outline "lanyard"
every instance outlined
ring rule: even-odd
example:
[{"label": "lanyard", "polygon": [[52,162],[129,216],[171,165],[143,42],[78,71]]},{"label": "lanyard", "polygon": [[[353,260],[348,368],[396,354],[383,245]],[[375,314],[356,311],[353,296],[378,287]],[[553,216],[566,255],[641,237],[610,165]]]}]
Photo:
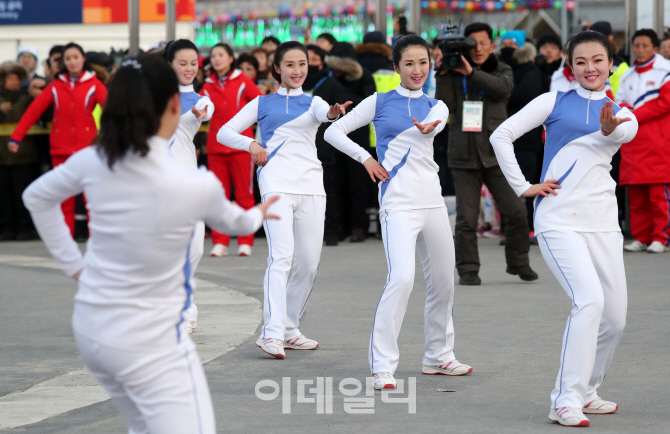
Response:
[{"label": "lanyard", "polygon": [[320,87],[327,78],[332,77],[332,69],[325,78],[324,76],[318,83],[317,81],[317,83],[312,90],[312,92],[316,91],[318,87]]},{"label": "lanyard", "polygon": [[[468,91],[467,86],[467,80],[465,75],[462,75],[462,79],[463,89],[466,102],[467,100]],[[482,96],[484,95],[483,89],[480,93],[480,101]]]}]

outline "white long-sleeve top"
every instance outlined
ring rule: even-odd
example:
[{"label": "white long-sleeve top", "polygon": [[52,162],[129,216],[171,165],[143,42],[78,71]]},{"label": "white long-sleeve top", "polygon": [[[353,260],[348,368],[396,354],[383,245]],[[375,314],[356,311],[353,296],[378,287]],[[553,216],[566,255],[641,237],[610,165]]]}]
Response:
[{"label": "white long-sleeve top", "polygon": [[[43,241],[62,269],[71,277],[83,268],[75,301],[73,327],[77,332],[109,345],[132,348],[171,346],[185,337],[180,334],[181,313],[188,305],[190,266],[188,249],[196,221],[202,221],[219,231],[230,234],[253,233],[262,224],[262,213],[256,208],[246,211],[226,200],[220,182],[209,172],[185,168],[169,154],[167,139],[155,136],[149,140],[150,152],[144,157],[130,152],[110,170],[106,160],[93,145],[73,155],[63,164],[39,178],[26,189],[23,198]],[[73,240],[63,218],[60,204],[64,199],[85,192],[90,218],[89,226],[90,236],[84,256]]]},{"label": "white long-sleeve top", "polygon": [[[249,103],[218,131],[217,141],[232,148],[248,151],[254,139],[239,134],[258,121],[263,146],[268,154],[267,163],[258,169],[257,173],[261,195],[272,193],[284,193],[325,196],[323,184],[323,169],[317,156],[315,140],[319,124],[332,121],[327,117],[330,106],[318,96],[311,97],[304,94],[301,88],[287,90],[282,86],[277,93],[258,97]],[[337,149],[362,163],[371,155],[355,143],[354,146],[344,146]]]},{"label": "white long-sleeve top", "polygon": [[[193,85],[185,86],[180,85],[179,88],[180,93],[181,113],[179,124],[177,129],[170,140],[170,151],[175,158],[183,165],[190,168],[197,168],[197,158],[194,145],[193,140],[203,122],[210,120],[214,112],[214,106],[209,97],[197,94],[194,90]],[[191,111],[193,107],[200,110],[207,108],[207,113],[204,119],[198,120],[196,116]]]},{"label": "white long-sleeve top", "polygon": [[540,181],[557,180],[562,188],[556,190],[557,195],[537,196],[535,200],[535,233],[555,230],[590,232],[620,231],[615,193],[616,184],[610,174],[612,157],[623,143],[631,141],[637,132],[638,126],[635,116],[627,109],[614,104],[614,116],[632,119],[620,125],[608,136],[602,135],[600,123],[600,111],[609,99],[605,90],[596,92],[580,88],[566,92],[550,92],[539,96],[502,124],[490,137],[499,164],[507,180],[516,193],[520,195],[532,186],[522,174],[514,153],[513,142],[527,132],[541,125],[546,128],[546,138],[544,158]]},{"label": "white long-sleeve top", "polygon": [[[379,196],[380,210],[437,208],[445,206],[438,175],[439,168],[433,158],[433,137],[444,129],[449,115],[449,110],[443,102],[428,97],[420,90],[408,90],[401,85],[395,90],[384,93],[376,93],[362,101],[356,108],[328,128],[324,136],[325,140],[337,148],[354,144],[346,135],[351,132],[372,122],[374,127],[378,159],[380,164],[388,171],[390,179],[386,182],[379,182]],[[412,122],[413,117],[423,124],[438,120],[442,121],[430,134],[423,134]]]}]

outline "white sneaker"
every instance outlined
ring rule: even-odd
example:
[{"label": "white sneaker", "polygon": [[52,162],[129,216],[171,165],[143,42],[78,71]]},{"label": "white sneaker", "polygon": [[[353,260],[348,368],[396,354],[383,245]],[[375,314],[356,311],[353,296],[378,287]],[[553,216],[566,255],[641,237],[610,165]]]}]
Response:
[{"label": "white sneaker", "polygon": [[387,372],[380,373],[376,373],[373,375],[374,381],[374,387],[376,390],[389,389],[389,388],[394,389],[396,388],[396,381],[394,377],[391,373]]},{"label": "white sneaker", "polygon": [[228,256],[228,247],[224,245],[220,244],[217,244],[213,246],[213,248],[210,253],[210,256],[215,257],[223,257]]},{"label": "white sneaker", "polygon": [[561,407],[563,408],[551,409],[548,417],[550,421],[566,426],[573,427],[586,427],[590,426],[590,421],[583,415],[582,409],[571,407]]},{"label": "white sneaker", "polygon": [[284,345],[283,341],[281,339],[273,338],[268,338],[264,339],[259,337],[255,344],[265,352],[277,358],[283,359],[285,358]]},{"label": "white sneaker", "polygon": [[299,335],[298,337],[284,341],[284,349],[303,350],[313,350],[319,347],[319,345],[317,341],[306,338],[304,335]]},{"label": "white sneaker", "polygon": [[667,252],[669,248],[660,242],[656,241],[653,241],[652,244],[647,247],[646,250],[649,253],[662,253]]},{"label": "white sneaker", "polygon": [[186,331],[188,334],[192,334],[193,332],[197,327],[197,321],[187,321],[186,326]]},{"label": "white sneaker", "polygon": [[624,245],[624,250],[630,252],[641,252],[647,250],[647,245],[636,240],[625,246]]},{"label": "white sneaker", "polygon": [[469,374],[473,371],[472,367],[460,363],[455,359],[445,365],[433,366],[423,364],[422,373],[428,375],[443,374],[441,375],[457,376]]},{"label": "white sneaker", "polygon": [[251,256],[252,249],[250,245],[243,244],[238,246],[238,256]]},{"label": "white sneaker", "polygon": [[583,413],[588,414],[607,414],[616,412],[618,410],[618,406],[615,402],[606,401],[599,397],[596,397],[596,399],[586,404],[583,409]]}]

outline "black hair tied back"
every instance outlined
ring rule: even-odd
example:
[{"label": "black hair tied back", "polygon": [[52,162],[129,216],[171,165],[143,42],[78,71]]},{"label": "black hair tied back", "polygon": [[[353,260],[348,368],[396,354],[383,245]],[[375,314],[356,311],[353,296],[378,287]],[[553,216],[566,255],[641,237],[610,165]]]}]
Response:
[{"label": "black hair tied back", "polygon": [[198,50],[196,46],[192,41],[185,39],[178,39],[180,40],[169,41],[165,48],[165,57],[167,61],[171,63],[174,59],[177,52],[182,50],[187,49],[193,50],[198,55]]},{"label": "black hair tied back", "polygon": [[114,75],[108,87],[108,97],[101,118],[101,126],[97,140],[97,150],[106,157],[110,170],[116,162],[122,160],[127,153],[132,152],[145,157],[149,151],[148,141],[159,129],[162,116],[166,109],[169,101],[179,90],[177,77],[171,67],[162,59],[155,56],[147,56],[125,60]]},{"label": "black hair tied back", "polygon": [[406,35],[398,39],[393,47],[392,57],[394,65],[399,66],[402,54],[407,48],[414,46],[425,48],[429,59],[430,59],[430,53],[428,43],[424,39],[417,35]]},{"label": "black hair tied back", "polygon": [[273,67],[271,72],[273,77],[276,80],[281,83],[281,75],[275,71],[279,69],[284,56],[288,51],[294,50],[298,50],[302,51],[305,55],[307,59],[309,58],[307,50],[303,44],[299,42],[295,41],[287,41],[279,45],[275,51],[273,64],[276,68]]}]

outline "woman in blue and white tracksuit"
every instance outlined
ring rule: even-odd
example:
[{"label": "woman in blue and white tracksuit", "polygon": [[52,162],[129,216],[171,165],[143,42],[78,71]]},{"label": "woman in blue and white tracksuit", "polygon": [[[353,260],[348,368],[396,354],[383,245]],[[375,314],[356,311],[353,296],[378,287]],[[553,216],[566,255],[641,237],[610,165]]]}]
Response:
[{"label": "woman in blue and white tracksuit", "polygon": [[[166,59],[176,73],[179,83],[179,93],[181,109],[181,114],[179,124],[170,142],[170,153],[185,167],[197,169],[197,157],[193,140],[203,122],[209,121],[214,111],[214,106],[209,97],[200,95],[195,92],[192,84],[198,72],[198,54],[197,47],[190,40],[183,39],[169,42],[165,49]],[[204,239],[205,227],[204,222],[198,222],[195,227],[190,248],[190,282],[193,292],[196,288],[194,274],[204,251]],[[190,306],[184,313],[186,331],[190,334],[197,326],[197,307],[191,298]]]},{"label": "woman in blue and white tracksuit", "polygon": [[[350,103],[331,107],[320,98],[304,95],[301,87],[307,75],[307,50],[299,42],[287,42],[280,45],[275,52],[273,74],[282,85],[277,93],[256,98],[245,106],[238,114],[219,130],[217,140],[227,146],[250,152],[259,168],[257,173],[261,195],[264,201],[271,194],[277,193],[282,197],[273,208],[273,213],[280,215],[282,219],[265,224],[269,250],[268,266],[264,281],[264,322],[261,334],[256,343],[262,350],[278,358],[285,358],[284,349],[309,350],[317,348],[319,343],[303,336],[299,329],[299,321],[314,284],[320,259],[324,228],[326,197],[323,185],[323,169],[317,157],[315,138],[319,124],[336,119]],[[382,179],[385,172],[369,154],[356,144],[337,148],[366,166],[369,172]],[[258,121],[263,144],[262,148],[254,139],[239,134]]]},{"label": "woman in blue and white tracksuit", "polygon": [[427,374],[462,375],[471,372],[472,368],[457,361],[454,355],[454,334],[452,318],[452,307],[454,291],[454,244],[438,177],[438,168],[433,159],[433,138],[445,127],[449,113],[443,102],[425,96],[421,89],[429,74],[430,58],[427,43],[419,36],[411,35],[398,39],[393,50],[394,65],[401,78],[401,84],[395,91],[374,94],[363,101],[351,112],[326,130],[325,139],[336,147],[351,144],[348,133],[372,122],[375,130],[379,161],[389,174],[389,181],[380,185],[379,197],[382,232],[389,270],[387,282],[380,299],[375,315],[370,343],[369,360],[377,389],[397,387],[393,376],[399,360],[397,340],[415,277],[415,249],[419,251],[428,291],[425,312],[425,343],[422,373]]},{"label": "woman in blue and white tracksuit", "polygon": [[[599,398],[597,391],[611,362],[614,350],[622,335],[626,319],[627,295],[623,256],[623,238],[619,225],[614,181],[610,175],[612,157],[623,144],[633,139],[637,131],[637,121],[631,112],[614,104],[606,95],[606,84],[613,61],[612,47],[606,37],[596,32],[581,32],[570,41],[568,60],[580,87],[566,92],[551,92],[541,95],[500,126],[490,138],[500,166],[512,188],[522,197],[535,197],[535,228],[542,254],[549,267],[572,301],[572,309],[564,334],[560,369],[551,398],[550,420],[568,426],[587,426],[591,423],[583,414],[612,413],[618,409],[617,404]],[[514,155],[513,141],[539,125],[544,125],[546,132],[546,144],[540,184],[532,185],[523,177]]]},{"label": "woman in blue and white tracksuit", "polygon": [[[169,142],[180,120],[177,76],[162,59],[148,57],[142,60],[126,59],[112,79],[97,144],[77,152],[64,163],[41,177],[26,189],[23,198],[44,243],[66,274],[78,280],[72,323],[76,343],[85,364],[110,396],[133,433],[189,433],[212,434],[216,432],[214,412],[205,374],[191,337],[185,333],[183,313],[190,303],[190,259],[188,251],[196,222],[202,221],[219,230],[236,233],[246,233],[259,229],[268,205],[276,198],[247,212],[225,199],[221,184],[212,173],[183,167],[170,155]],[[85,255],[80,251],[63,219],[60,203],[63,199],[82,192],[86,194],[90,220],[90,234]]]}]

